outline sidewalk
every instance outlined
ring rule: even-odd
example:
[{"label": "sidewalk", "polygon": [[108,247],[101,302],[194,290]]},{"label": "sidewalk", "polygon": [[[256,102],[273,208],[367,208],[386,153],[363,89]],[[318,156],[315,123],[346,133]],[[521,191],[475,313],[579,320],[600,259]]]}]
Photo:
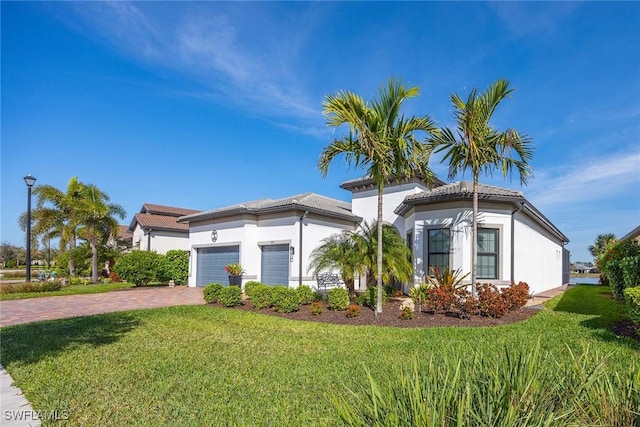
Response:
[{"label": "sidewalk", "polygon": [[13,379],[0,364],[0,407],[2,414],[2,418],[0,424],[4,427],[19,427],[40,426],[41,424],[38,415],[33,409],[31,405],[24,396],[19,388],[13,386]]},{"label": "sidewalk", "polygon": [[527,302],[524,306],[534,306],[541,305],[550,299],[556,296],[561,294],[568,289],[569,285],[565,283],[565,285],[555,288],[547,290],[538,294],[533,295]]}]

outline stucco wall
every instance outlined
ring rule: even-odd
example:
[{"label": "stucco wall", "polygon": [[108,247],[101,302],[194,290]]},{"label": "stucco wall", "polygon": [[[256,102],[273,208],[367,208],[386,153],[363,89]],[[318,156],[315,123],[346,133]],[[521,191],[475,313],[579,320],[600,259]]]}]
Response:
[{"label": "stucco wall", "polygon": [[[243,282],[261,279],[261,245],[286,244],[294,248],[294,255],[290,256],[289,271],[289,287],[297,287],[299,282],[299,257],[300,217],[302,213],[260,217],[257,221],[255,217],[191,225],[190,237],[191,258],[189,286],[195,286],[195,274],[197,270],[197,248],[206,247],[239,245],[240,249],[239,260],[245,271]],[[346,229],[353,230],[355,225],[339,221],[333,222],[312,213],[303,220],[302,271],[302,283],[315,286],[315,278],[307,272],[310,254],[321,242],[325,238]],[[216,242],[211,242],[211,232],[215,229],[219,235]]]},{"label": "stucco wall", "polygon": [[[150,239],[151,250],[159,253],[164,254],[170,250],[189,250],[190,247],[188,233],[184,233],[158,230],[151,230],[151,239],[137,223],[133,232],[133,249],[148,250],[148,244]],[[139,241],[139,246],[137,245]]]}]

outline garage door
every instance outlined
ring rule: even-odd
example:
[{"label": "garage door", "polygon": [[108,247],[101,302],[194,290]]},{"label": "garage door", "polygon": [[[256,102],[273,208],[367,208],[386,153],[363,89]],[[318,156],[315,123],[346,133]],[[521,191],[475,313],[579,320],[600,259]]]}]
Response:
[{"label": "garage door", "polygon": [[289,257],[289,247],[288,243],[283,245],[270,245],[262,246],[261,279],[261,283],[268,285],[284,285],[288,286],[289,280],[289,266],[290,262]]},{"label": "garage door", "polygon": [[223,285],[228,285],[228,274],[224,268],[226,265],[239,262],[239,246],[230,246],[226,247],[219,247],[201,248],[197,249],[197,261],[196,286],[205,286],[211,283],[219,283]]}]

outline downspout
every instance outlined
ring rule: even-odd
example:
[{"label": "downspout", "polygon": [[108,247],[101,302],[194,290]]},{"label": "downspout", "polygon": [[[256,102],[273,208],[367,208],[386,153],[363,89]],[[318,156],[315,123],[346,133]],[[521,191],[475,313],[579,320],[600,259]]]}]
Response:
[{"label": "downspout", "polygon": [[308,211],[305,211],[303,215],[299,218],[300,222],[299,223],[299,246],[298,250],[299,254],[299,287],[302,286],[302,263],[303,259],[302,255],[303,235],[303,221],[308,215]]},{"label": "downspout", "polygon": [[152,229],[149,229],[147,235],[147,251],[151,251],[151,235]]},{"label": "downspout", "polygon": [[515,265],[515,220],[514,215],[519,212],[524,208],[524,202],[520,202],[520,207],[516,208],[511,214],[511,244],[510,275],[510,279],[511,283],[515,283],[515,271],[514,273]]}]

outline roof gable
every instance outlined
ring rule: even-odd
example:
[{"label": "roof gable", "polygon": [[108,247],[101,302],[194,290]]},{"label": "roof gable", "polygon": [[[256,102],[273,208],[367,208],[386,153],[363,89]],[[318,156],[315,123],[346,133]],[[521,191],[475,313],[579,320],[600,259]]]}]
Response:
[{"label": "roof gable", "polygon": [[144,203],[140,211],[140,213],[154,214],[168,216],[178,217],[195,213],[201,212],[197,210],[175,207],[155,204],[148,203]]}]

